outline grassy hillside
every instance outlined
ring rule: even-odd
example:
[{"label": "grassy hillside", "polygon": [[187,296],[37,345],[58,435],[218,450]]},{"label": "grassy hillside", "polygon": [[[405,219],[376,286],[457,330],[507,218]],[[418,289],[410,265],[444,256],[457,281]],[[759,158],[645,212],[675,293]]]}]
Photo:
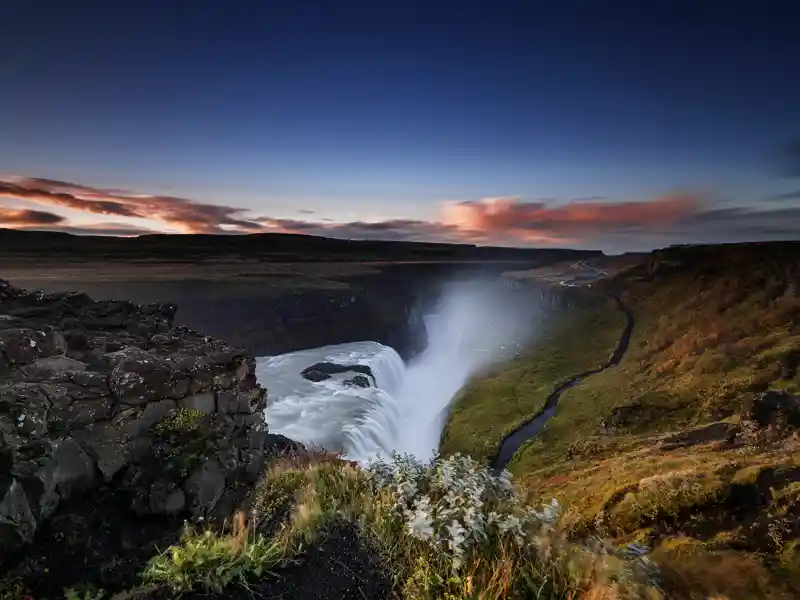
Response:
[{"label": "grassy hillside", "polygon": [[[524,354],[494,369],[463,390],[442,435],[441,450],[444,454],[467,453],[480,460],[487,460],[497,451],[504,436],[542,408],[546,398],[554,385],[574,375],[602,364],[613,350],[625,321],[624,317],[611,300],[601,295],[593,294],[598,297],[592,305],[574,309],[550,322],[544,318],[535,342]],[[597,332],[595,336],[585,336],[585,331]]]},{"label": "grassy hillside", "polygon": [[188,524],[178,540],[147,558],[133,557],[125,550],[102,557],[125,570],[113,579],[114,589],[103,588],[99,565],[81,561],[80,550],[84,545],[76,543],[76,569],[50,569],[61,550],[54,544],[0,577],[0,597],[4,600],[63,598],[70,600],[163,600],[170,597],[191,600],[250,600],[254,598],[407,600],[664,600],[653,565],[628,549],[592,541],[569,541],[557,526],[558,506],[522,507],[506,475],[495,476],[470,457],[456,456],[423,465],[402,456],[361,469],[328,453],[301,451],[272,459],[257,486],[248,511],[238,511],[229,523]]},{"label": "grassy hillside", "polygon": [[[629,351],[619,367],[589,378],[563,395],[558,412],[538,437],[521,448],[509,467],[532,497],[556,497],[568,508],[562,522],[574,533],[598,533],[655,546],[653,556],[664,567],[675,586],[690,585],[700,599],[715,594],[736,598],[797,597],[800,591],[800,434],[780,422],[762,431],[741,419],[756,396],[769,388],[800,392],[797,362],[800,351],[800,244],[768,244],[672,249],[655,253],[648,262],[607,282],[631,308],[637,321]],[[517,378],[520,371],[534,374],[525,382],[527,406],[535,408],[567,372],[578,372],[597,359],[622,326],[611,320],[585,320],[579,314],[563,328],[576,327],[582,337],[554,336],[549,347],[534,348],[528,372],[522,362],[494,375],[494,381]],[[517,397],[500,387],[490,401],[491,380],[476,382],[463,396],[445,437],[444,449],[468,450],[484,457],[491,432],[482,440],[457,433],[470,428],[486,433],[491,406],[518,405]],[[554,356],[576,356],[573,368],[540,369],[532,363],[549,352]],[[496,412],[492,431],[502,430],[520,417],[506,409]]]}]

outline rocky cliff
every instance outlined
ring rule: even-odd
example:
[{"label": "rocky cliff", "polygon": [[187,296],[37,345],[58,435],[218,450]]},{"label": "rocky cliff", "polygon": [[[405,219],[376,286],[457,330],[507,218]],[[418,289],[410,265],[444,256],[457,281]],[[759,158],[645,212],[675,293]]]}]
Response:
[{"label": "rocky cliff", "polygon": [[169,304],[140,305],[122,301],[96,302],[82,293],[48,294],[24,291],[0,280],[0,562],[19,547],[32,540],[37,530],[66,500],[98,486],[124,492],[126,508],[134,515],[224,517],[242,502],[261,469],[267,451],[279,436],[270,436],[262,419],[267,394],[256,382],[253,359],[244,352],[188,328],[171,326],[177,308]]},{"label": "rocky cliff", "polygon": [[598,294],[586,293],[586,290],[580,287],[565,286],[542,280],[531,278],[522,278],[509,275],[501,278],[501,284],[506,287],[517,291],[536,302],[540,309],[558,311],[591,304],[597,302]]}]

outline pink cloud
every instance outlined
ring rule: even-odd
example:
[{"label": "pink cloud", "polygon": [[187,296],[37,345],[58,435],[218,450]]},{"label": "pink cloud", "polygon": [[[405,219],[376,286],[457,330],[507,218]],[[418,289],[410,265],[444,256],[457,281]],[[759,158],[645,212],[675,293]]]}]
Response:
[{"label": "pink cloud", "polygon": [[[608,247],[634,248],[692,242],[741,241],[764,239],[796,239],[800,226],[800,208],[769,209],[741,207],[719,207],[707,196],[697,193],[671,194],[647,200],[615,201],[591,198],[560,203],[522,200],[510,196],[445,203],[437,220],[389,219],[377,222],[285,219],[254,215],[248,210],[224,204],[212,204],[174,196],[139,194],[41,178],[0,179],[0,196],[15,198],[56,209],[60,207],[122,219],[145,219],[147,223],[158,222],[187,233],[259,233],[278,232],[358,239],[430,241],[502,245]],[[134,221],[75,225],[54,212],[0,208],[0,226],[23,228],[51,229],[89,234],[133,235],[150,231]]]}]

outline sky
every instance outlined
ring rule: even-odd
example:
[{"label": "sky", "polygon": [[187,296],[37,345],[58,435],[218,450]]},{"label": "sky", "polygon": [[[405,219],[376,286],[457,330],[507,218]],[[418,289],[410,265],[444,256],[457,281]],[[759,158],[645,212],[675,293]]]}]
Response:
[{"label": "sky", "polygon": [[0,227],[56,230],[84,234],[296,232],[347,238],[447,241],[492,245],[590,248],[618,252],[682,244],[800,238],[800,38],[797,34],[800,10],[792,1],[733,2],[665,0],[631,1],[425,1],[140,0],[129,2],[13,0],[0,5]]}]

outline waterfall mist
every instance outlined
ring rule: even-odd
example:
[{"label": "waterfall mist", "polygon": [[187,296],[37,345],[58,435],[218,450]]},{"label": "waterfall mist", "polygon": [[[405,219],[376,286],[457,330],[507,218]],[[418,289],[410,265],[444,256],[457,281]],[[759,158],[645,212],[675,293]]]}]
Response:
[{"label": "waterfall mist", "polygon": [[499,361],[514,355],[526,345],[536,330],[535,323],[538,312],[530,304],[530,299],[491,282],[475,280],[452,282],[446,286],[433,311],[424,317],[428,341],[426,349],[408,363],[402,385],[396,395],[400,415],[394,449],[412,454],[423,460],[428,458],[437,450],[449,403],[468,380],[481,370]]},{"label": "waterfall mist", "polygon": [[[257,360],[257,376],[268,391],[269,399],[266,417],[270,429],[307,444],[319,445],[333,451],[344,451],[345,457],[362,462],[395,451],[412,454],[425,461],[437,450],[449,403],[470,378],[494,363],[515,356],[535,333],[539,312],[531,297],[500,286],[497,281],[475,279],[454,281],[445,285],[436,302],[423,316],[427,342],[425,350],[406,364],[392,348],[375,342],[357,342],[306,350]],[[331,362],[341,365],[367,365],[373,370],[377,387],[356,388],[346,383],[347,373],[319,382],[308,381],[301,376],[302,369],[320,362]]]}]

